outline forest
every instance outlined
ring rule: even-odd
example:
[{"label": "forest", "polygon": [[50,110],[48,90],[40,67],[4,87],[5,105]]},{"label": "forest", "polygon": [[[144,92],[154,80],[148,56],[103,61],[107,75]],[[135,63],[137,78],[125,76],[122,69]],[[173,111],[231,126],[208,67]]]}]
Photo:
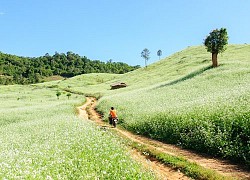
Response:
[{"label": "forest", "polygon": [[112,60],[105,62],[98,60],[90,60],[85,56],[81,56],[72,52],[68,51],[67,53],[60,53],[56,52],[52,56],[47,53],[43,56],[37,57],[23,57],[4,53],[0,52],[0,84],[8,85],[9,84],[27,84],[43,82],[43,79],[50,76],[57,75],[67,78],[82,74],[93,73],[109,73],[122,74],[140,68],[140,65],[135,66],[131,66],[125,63],[121,62],[112,62]]}]

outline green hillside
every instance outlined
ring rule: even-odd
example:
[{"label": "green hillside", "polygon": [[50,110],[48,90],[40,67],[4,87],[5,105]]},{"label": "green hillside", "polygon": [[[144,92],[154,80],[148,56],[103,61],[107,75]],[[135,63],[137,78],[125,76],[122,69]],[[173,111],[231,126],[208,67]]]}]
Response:
[{"label": "green hillside", "polygon": [[[136,133],[198,151],[239,161],[250,166],[250,56],[250,45],[230,45],[226,51],[218,57],[220,66],[216,68],[211,68],[211,54],[206,52],[205,48],[201,46],[187,48],[145,68],[141,68],[125,74],[117,74],[97,73],[80,75],[72,78],[38,84],[21,86],[17,85],[6,86],[0,85],[0,98],[1,102],[0,107],[0,133],[1,137],[0,158],[0,179],[40,179],[51,178],[55,179],[90,178],[110,179],[111,177],[137,179],[156,179],[149,169],[143,170],[140,164],[134,162],[126,151],[128,151],[118,137],[110,131],[103,131],[94,126],[91,122],[83,121],[74,115],[75,106],[83,103],[85,95],[95,96],[99,98],[98,110],[104,114],[106,119],[110,107],[113,106],[117,109],[119,117],[119,125]],[[128,87],[110,91],[110,83],[123,82],[127,83]],[[57,100],[56,91],[61,91],[61,96]],[[108,140],[110,136],[114,137],[113,141]],[[68,100],[67,93],[72,93]],[[119,171],[110,172],[114,168]],[[106,161],[107,157],[111,158]]]},{"label": "green hillside", "polygon": [[36,57],[22,57],[14,55],[7,54],[0,52],[0,84],[10,85],[11,84],[29,84],[41,82],[44,82],[52,77],[72,77],[80,74],[97,73],[109,73],[122,74],[139,68],[141,66],[131,66],[125,63],[119,62],[113,62],[110,60],[107,62],[103,62],[99,60],[91,60],[84,56],[83,57],[70,51],[65,54],[56,52],[52,57],[47,52],[44,56]]},{"label": "green hillside", "polygon": [[[97,109],[107,115],[110,106],[116,107],[120,118],[120,125],[136,133],[141,134],[170,143],[178,144],[186,148],[190,148],[199,151],[236,160],[247,163],[250,161],[250,55],[250,45],[229,45],[227,49],[223,54],[218,56],[219,67],[215,68],[211,68],[211,54],[207,52],[203,46],[189,47],[145,68],[141,68],[131,72],[121,75],[95,74],[84,75],[78,76],[68,80],[50,83],[40,84],[42,86],[52,86],[71,91],[76,92],[101,96]],[[110,90],[110,84],[116,82],[124,82],[128,84],[128,87],[115,90]]]}]

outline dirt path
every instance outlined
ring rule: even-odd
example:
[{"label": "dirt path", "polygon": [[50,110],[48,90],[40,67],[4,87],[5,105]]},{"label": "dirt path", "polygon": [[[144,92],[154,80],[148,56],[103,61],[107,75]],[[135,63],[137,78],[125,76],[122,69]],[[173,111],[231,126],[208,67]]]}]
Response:
[{"label": "dirt path", "polygon": [[[241,179],[250,179],[250,172],[243,169],[236,165],[231,164],[227,161],[213,158],[203,155],[198,154],[188,150],[184,150],[174,145],[167,144],[154,140],[148,138],[133,134],[127,131],[116,128],[119,133],[137,143],[144,144],[148,147],[153,148],[164,153],[176,156],[181,156],[190,161],[190,162],[194,162],[206,168],[214,170],[219,173],[225,176],[238,178]],[[143,165],[152,167],[160,175],[162,179],[189,179],[181,173],[175,171],[170,168],[165,166],[158,162],[154,161],[150,161],[146,159],[145,163],[145,157],[136,152],[133,152],[134,158],[138,158],[139,161],[144,162]],[[102,119],[96,111],[95,112],[96,100],[93,98],[87,98],[87,102],[83,106],[79,108],[79,112],[80,116],[86,119],[90,119],[94,121],[99,125],[103,127],[109,128],[110,126],[106,123],[102,121]]]}]

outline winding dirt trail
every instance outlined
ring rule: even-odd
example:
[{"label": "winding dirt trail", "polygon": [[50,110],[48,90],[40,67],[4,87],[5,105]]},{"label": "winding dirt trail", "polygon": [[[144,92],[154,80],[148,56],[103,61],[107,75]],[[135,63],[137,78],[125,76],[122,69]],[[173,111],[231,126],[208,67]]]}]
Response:
[{"label": "winding dirt trail", "polygon": [[[225,176],[237,179],[245,179],[250,180],[250,172],[237,165],[231,163],[225,160],[216,159],[205,155],[201,155],[188,150],[181,149],[180,147],[173,145],[167,144],[154,140],[148,138],[133,134],[130,132],[116,128],[117,132],[133,141],[147,146],[148,147],[170,155],[179,156],[183,157],[191,162],[194,162],[208,169],[211,169]],[[134,151],[132,155],[135,159],[142,162],[145,166],[150,167],[159,175],[160,179],[172,179],[170,180],[178,179],[182,179],[184,180],[189,178],[185,176],[181,173],[174,170],[156,161],[150,160],[147,159],[138,152]],[[102,119],[99,114],[95,111],[95,107],[97,102],[95,98],[88,97],[86,103],[82,106],[78,108],[79,112],[79,116],[83,117],[85,119],[89,119],[96,122],[100,127],[104,128],[108,128],[112,127],[106,124]]]}]

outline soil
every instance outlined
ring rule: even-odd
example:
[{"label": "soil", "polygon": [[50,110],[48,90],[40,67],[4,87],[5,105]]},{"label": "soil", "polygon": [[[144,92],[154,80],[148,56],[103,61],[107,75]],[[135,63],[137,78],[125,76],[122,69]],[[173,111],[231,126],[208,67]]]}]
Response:
[{"label": "soil", "polygon": [[[229,177],[233,177],[236,179],[250,179],[250,172],[241,166],[228,161],[208,156],[209,155],[199,154],[192,151],[183,149],[175,145],[167,144],[148,138],[142,136],[136,135],[123,129],[115,128],[116,131],[123,136],[130,139],[135,142],[145,145],[150,148],[155,149],[164,153],[176,156],[180,156],[183,157],[191,162],[194,162],[204,167],[215,171],[225,176]],[[149,159],[147,157],[142,155],[136,150],[131,151],[131,156],[135,159],[141,162],[144,166],[149,168],[156,172],[160,180],[161,179],[172,179],[170,180],[178,179],[182,179],[184,180],[189,178],[182,174],[182,173],[162,164],[162,163],[155,161],[157,160]],[[104,122],[99,114],[95,111],[95,107],[97,102],[95,98],[88,97],[86,103],[82,106],[78,108],[79,114],[82,118],[87,119],[94,121],[102,128],[112,128],[108,123]]]}]

